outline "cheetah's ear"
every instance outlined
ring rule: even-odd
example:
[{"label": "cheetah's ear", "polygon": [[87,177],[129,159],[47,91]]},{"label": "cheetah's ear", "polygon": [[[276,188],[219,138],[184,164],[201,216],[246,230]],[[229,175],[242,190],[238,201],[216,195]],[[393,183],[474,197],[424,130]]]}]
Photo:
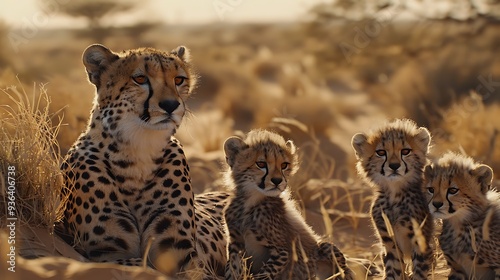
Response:
[{"label": "cheetah's ear", "polygon": [[296,150],[296,147],[292,140],[288,140],[287,142],[286,140],[286,145],[290,150],[291,154],[295,154]]},{"label": "cheetah's ear", "polygon": [[239,137],[233,136],[234,137],[229,137],[224,143],[224,150],[226,161],[231,168],[233,167],[236,155],[243,149],[247,146],[243,140],[243,139]]},{"label": "cheetah's ear", "polygon": [[418,127],[418,132],[416,136],[415,135],[416,143],[421,149],[425,152],[423,153],[427,153],[429,149],[429,145],[431,140],[431,136],[429,131],[424,127],[420,127],[419,129]]},{"label": "cheetah's ear", "polygon": [[433,175],[433,169],[431,165],[430,164],[426,166],[425,167],[424,172],[425,180],[426,180],[430,181]]},{"label": "cheetah's ear", "polygon": [[481,193],[485,193],[490,190],[492,182],[493,176],[493,172],[492,168],[487,165],[482,164],[470,171],[470,174],[476,178],[481,187]]},{"label": "cheetah's ear", "polygon": [[100,79],[101,75],[111,63],[119,59],[119,56],[104,46],[99,44],[95,44],[88,47],[84,52],[82,57],[83,63],[85,67],[88,74],[89,81],[95,85],[98,89],[100,86]]},{"label": "cheetah's ear", "polygon": [[359,159],[365,154],[366,150],[365,148],[367,144],[368,139],[366,135],[362,133],[359,133],[354,135],[351,141],[352,147],[354,148],[356,156]]},{"label": "cheetah's ear", "polygon": [[178,47],[170,52],[171,54],[175,55],[180,58],[183,62],[189,63],[190,61],[190,51],[184,46],[178,46]]}]

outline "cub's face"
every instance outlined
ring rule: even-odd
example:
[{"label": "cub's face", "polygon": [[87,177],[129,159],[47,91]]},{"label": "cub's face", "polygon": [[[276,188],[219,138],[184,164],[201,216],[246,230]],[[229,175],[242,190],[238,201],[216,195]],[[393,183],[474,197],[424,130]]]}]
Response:
[{"label": "cub's face", "polygon": [[180,47],[169,53],[151,49],[142,49],[132,50],[122,53],[115,53],[101,45],[92,45],[86,49],[83,55],[83,61],[90,80],[97,88],[97,101],[100,118],[105,131],[116,135],[118,130],[123,133],[133,133],[142,129],[153,130],[166,130],[173,134],[176,128],[180,125],[186,109],[184,103],[195,84],[195,78],[189,67],[189,54],[186,48]]},{"label": "cub's face", "polygon": [[357,168],[359,173],[363,175],[371,181],[377,184],[384,184],[392,182],[408,182],[420,178],[427,159],[426,157],[430,140],[430,135],[426,128],[417,128],[413,123],[397,124],[391,123],[386,127],[381,129],[377,134],[367,135],[361,133],[354,135],[352,142],[358,161]]},{"label": "cub's face", "polygon": [[238,137],[232,137],[227,139],[224,145],[224,149],[226,156],[226,160],[230,167],[231,176],[238,187],[242,187],[247,191],[253,192],[257,191],[267,196],[277,196],[286,189],[289,178],[295,173],[297,166],[297,160],[296,149],[294,145],[291,141],[286,141],[280,136],[271,132],[258,130],[250,132],[245,140]]},{"label": "cub's face", "polygon": [[426,194],[430,211],[435,218],[448,219],[466,219],[474,209],[481,209],[481,206],[487,204],[487,193],[491,185],[493,173],[491,168],[485,165],[468,166],[455,162],[440,162],[432,166],[427,166],[425,170],[425,180]]}]

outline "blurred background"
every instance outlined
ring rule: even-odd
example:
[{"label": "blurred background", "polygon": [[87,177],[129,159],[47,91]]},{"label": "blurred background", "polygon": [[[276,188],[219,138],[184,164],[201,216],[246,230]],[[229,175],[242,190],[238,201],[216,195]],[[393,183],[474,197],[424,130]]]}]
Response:
[{"label": "blurred background", "polygon": [[218,188],[223,156],[221,150],[224,140],[237,132],[259,127],[272,129],[295,141],[302,153],[302,168],[292,184],[301,198],[301,206],[311,210],[310,222],[325,230],[324,214],[328,213],[334,222],[342,221],[356,230],[365,216],[371,190],[360,183],[354,170],[355,158],[349,143],[353,134],[375,128],[392,118],[407,117],[429,128],[433,135],[433,156],[438,156],[448,149],[465,153],[491,166],[500,174],[500,148],[499,144],[500,110],[500,0],[331,0],[327,1],[247,0],[166,1],[162,0],[136,1],[101,0],[4,0],[0,12],[0,89],[0,104],[9,105],[11,101],[4,93],[21,86],[28,94],[36,94],[40,84],[50,97],[50,109],[56,124],[63,117],[62,126],[57,138],[63,154],[86,126],[95,89],[87,80],[81,60],[82,51],[90,44],[101,43],[115,51],[145,46],[168,50],[182,44],[191,49],[194,64],[201,78],[198,88],[189,103],[192,112],[186,119],[178,135],[185,145],[192,170],[193,182],[198,192]]}]

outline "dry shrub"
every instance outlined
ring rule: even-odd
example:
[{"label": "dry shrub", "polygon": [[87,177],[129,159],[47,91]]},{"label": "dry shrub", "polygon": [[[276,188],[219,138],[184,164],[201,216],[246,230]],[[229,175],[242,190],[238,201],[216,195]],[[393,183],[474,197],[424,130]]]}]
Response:
[{"label": "dry shrub", "polygon": [[[61,150],[61,154],[65,154],[70,147],[86,127],[89,114],[92,105],[93,95],[89,89],[89,94],[80,94],[76,92],[71,80],[65,79],[57,75],[51,83],[43,84],[43,90],[33,91],[33,99],[37,100],[39,108],[43,108],[48,110],[47,114],[51,116],[48,120],[52,122],[52,126],[58,126],[59,122],[59,117],[64,118],[64,122],[59,127],[60,131],[57,135],[57,140]],[[22,87],[26,86],[8,69],[0,73],[0,87],[12,88],[8,86],[17,83]],[[8,94],[0,94],[0,104],[17,110],[18,106],[17,103],[19,100],[11,98],[12,96]],[[4,116],[0,114],[0,119]],[[48,92],[49,88],[50,94]]]},{"label": "dry shrub", "polygon": [[[387,92],[381,92],[375,97],[384,101],[383,105],[395,107],[391,115],[393,117],[404,115],[413,119],[418,123],[426,126],[435,122],[440,110],[447,108],[457,99],[468,95],[469,91],[481,85],[480,76],[488,77],[485,73],[489,73],[492,62],[490,54],[468,47],[448,46],[433,53],[422,55],[419,60],[413,60],[403,66],[396,72],[388,83]],[[474,60],[467,63],[467,67],[463,67],[465,61],[456,58],[474,56]],[[491,102],[499,98],[493,97],[488,101]]]},{"label": "dry shrub", "polygon": [[500,128],[500,123],[496,120],[500,114],[500,104],[496,103],[486,105],[483,103],[482,96],[473,92],[470,95],[462,98],[448,109],[442,112],[442,121],[432,131],[434,137],[435,145],[433,150],[437,155],[443,153],[448,150],[459,151],[475,158],[489,165],[495,170],[500,170],[500,150],[498,143]]},{"label": "dry shrub", "polygon": [[[60,220],[62,213],[60,191],[63,187],[63,175],[59,168],[60,160],[60,154],[56,138],[60,128],[60,118],[54,126],[52,120],[54,115],[50,113],[49,108],[50,101],[43,84],[38,90],[34,89],[32,94],[28,95],[21,86],[21,91],[15,87],[1,90],[2,95],[7,96],[14,106],[3,106],[2,110],[6,116],[0,119],[0,174],[1,180],[0,185],[2,189],[0,196],[0,225],[6,221],[6,204],[8,200],[7,194],[8,180],[15,180],[15,197],[17,216],[19,222],[30,227],[40,227],[51,228],[55,221]],[[9,166],[15,167],[15,175],[8,174]]]}]

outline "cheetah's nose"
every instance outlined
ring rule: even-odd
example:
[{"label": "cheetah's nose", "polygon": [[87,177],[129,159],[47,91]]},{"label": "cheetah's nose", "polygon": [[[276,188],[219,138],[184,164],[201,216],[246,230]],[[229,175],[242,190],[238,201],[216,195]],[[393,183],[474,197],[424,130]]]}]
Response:
[{"label": "cheetah's nose", "polygon": [[168,114],[172,114],[172,112],[176,109],[177,109],[180,104],[177,100],[164,100],[159,103],[159,107],[166,111]]},{"label": "cheetah's nose", "polygon": [[271,178],[271,182],[277,186],[283,181],[282,178]]},{"label": "cheetah's nose", "polygon": [[390,163],[389,166],[391,169],[395,171],[401,166],[400,163]]},{"label": "cheetah's nose", "polygon": [[436,209],[436,210],[443,206],[443,202],[436,202],[436,201],[432,203],[433,205]]}]

